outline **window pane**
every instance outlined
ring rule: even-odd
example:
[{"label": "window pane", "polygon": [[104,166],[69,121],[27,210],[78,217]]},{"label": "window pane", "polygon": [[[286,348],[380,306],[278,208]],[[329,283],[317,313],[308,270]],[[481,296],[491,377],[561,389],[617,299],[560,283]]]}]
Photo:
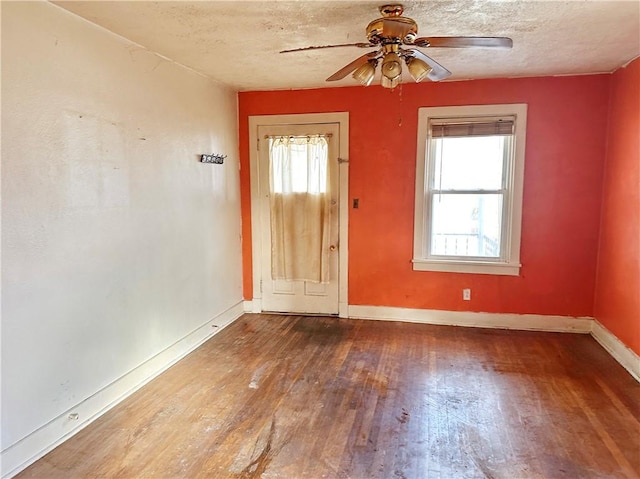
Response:
[{"label": "window pane", "polygon": [[479,189],[492,190],[498,190],[502,188],[504,150],[507,136],[480,136],[478,137],[453,137],[437,138],[432,140],[431,151],[435,166],[432,182],[433,189],[444,190],[456,189],[461,190],[475,190]]},{"label": "window pane", "polygon": [[307,153],[307,144],[290,144],[291,164],[290,162],[291,170],[291,176],[292,192],[307,192],[307,178],[308,174]]},{"label": "window pane", "polygon": [[459,256],[497,258],[501,257],[500,246],[502,223],[502,203],[503,199],[501,194],[433,194],[432,199],[432,222],[430,255],[435,256]]},{"label": "window pane", "polygon": [[298,142],[282,140],[271,144],[270,159],[271,177],[273,192],[278,193],[304,193],[317,194],[326,193],[327,187],[328,148],[326,140],[310,142],[302,140]]}]

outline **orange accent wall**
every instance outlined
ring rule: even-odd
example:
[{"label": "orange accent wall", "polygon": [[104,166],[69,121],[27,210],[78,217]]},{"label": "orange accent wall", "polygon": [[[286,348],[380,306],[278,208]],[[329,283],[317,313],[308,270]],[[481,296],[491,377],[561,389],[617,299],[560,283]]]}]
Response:
[{"label": "orange accent wall", "polygon": [[[257,115],[347,111],[350,115],[349,196],[360,200],[360,207],[349,211],[349,304],[449,310],[592,316],[605,151],[610,75],[482,80],[404,85],[392,91],[375,86],[239,93],[239,127],[243,232],[244,294],[246,299],[252,299],[251,217],[248,131],[248,116]],[[521,275],[516,277],[412,271],[412,255],[417,119],[419,106],[528,103],[528,115],[521,256]],[[462,301],[462,288],[472,288],[472,302]]]},{"label": "orange accent wall", "polygon": [[640,355],[640,59],[636,59],[630,65],[615,72],[612,77],[609,113],[608,144],[606,154],[598,266],[594,309],[596,319],[636,353]]}]

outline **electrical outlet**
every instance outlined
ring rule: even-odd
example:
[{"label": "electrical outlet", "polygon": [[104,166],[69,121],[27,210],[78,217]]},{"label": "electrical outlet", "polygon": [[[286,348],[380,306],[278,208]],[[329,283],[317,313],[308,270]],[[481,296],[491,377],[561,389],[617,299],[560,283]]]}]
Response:
[{"label": "electrical outlet", "polygon": [[468,301],[472,300],[471,299],[471,289],[463,289],[463,300]]}]

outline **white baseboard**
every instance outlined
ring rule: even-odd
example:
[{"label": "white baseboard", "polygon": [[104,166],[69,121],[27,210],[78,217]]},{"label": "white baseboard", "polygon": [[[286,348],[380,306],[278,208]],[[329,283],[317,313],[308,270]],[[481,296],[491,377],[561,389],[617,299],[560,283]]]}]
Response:
[{"label": "white baseboard", "polygon": [[349,305],[349,317],[355,318],[379,320],[391,320],[429,324],[487,328],[524,330],[556,332],[570,332],[587,334],[591,332],[593,318],[583,317],[551,316],[546,315],[499,313],[486,313],[416,309],[390,307]]},{"label": "white baseboard", "polygon": [[[3,478],[9,478],[15,475],[85,427],[191,352],[215,334],[234,321],[244,313],[242,300],[215,317],[109,385],[94,394],[0,453],[1,474]],[[73,420],[69,419],[69,414],[77,414],[79,419]]]},{"label": "white baseboard", "polygon": [[612,333],[595,319],[592,324],[592,329],[591,334],[598,343],[620,364],[640,383],[640,356],[626,346]]}]

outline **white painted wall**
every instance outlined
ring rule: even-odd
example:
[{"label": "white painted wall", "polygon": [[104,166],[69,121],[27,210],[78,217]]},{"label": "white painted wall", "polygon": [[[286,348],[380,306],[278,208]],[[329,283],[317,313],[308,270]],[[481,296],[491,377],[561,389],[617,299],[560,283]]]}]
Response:
[{"label": "white painted wall", "polygon": [[[2,2],[2,449],[6,450],[242,300],[236,93],[99,28],[51,4],[42,2]],[[224,165],[199,164],[200,153],[227,153]]]}]

